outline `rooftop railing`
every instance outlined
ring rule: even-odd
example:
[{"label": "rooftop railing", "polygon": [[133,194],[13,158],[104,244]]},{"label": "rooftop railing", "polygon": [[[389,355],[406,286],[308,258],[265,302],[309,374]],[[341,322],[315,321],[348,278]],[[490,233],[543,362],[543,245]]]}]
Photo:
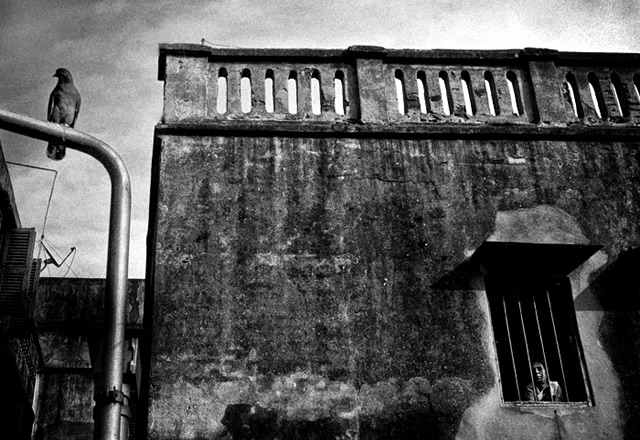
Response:
[{"label": "rooftop railing", "polygon": [[204,45],[161,45],[159,79],[165,81],[164,123],[241,120],[248,121],[314,121],[392,124],[412,123],[425,124],[467,124],[640,125],[640,54],[590,53],[562,52],[540,49],[490,51],[430,50],[391,50],[367,46],[358,46],[343,50],[265,49],[216,49]]}]

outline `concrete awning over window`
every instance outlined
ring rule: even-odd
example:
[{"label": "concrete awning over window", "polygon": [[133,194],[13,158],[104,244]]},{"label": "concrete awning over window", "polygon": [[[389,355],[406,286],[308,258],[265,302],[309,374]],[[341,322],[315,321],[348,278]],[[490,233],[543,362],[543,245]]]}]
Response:
[{"label": "concrete awning over window", "polygon": [[471,257],[471,261],[483,267],[487,273],[492,275],[541,276],[566,276],[603,247],[599,245],[527,243],[509,242],[491,242],[487,241],[482,244]]},{"label": "concrete awning over window", "polygon": [[483,275],[512,276],[528,277],[537,276],[566,276],[603,247],[599,245],[571,244],[557,244],[485,241],[473,254],[470,258],[466,260],[431,286],[436,289],[451,290],[474,290],[479,286],[474,286],[473,279]]}]

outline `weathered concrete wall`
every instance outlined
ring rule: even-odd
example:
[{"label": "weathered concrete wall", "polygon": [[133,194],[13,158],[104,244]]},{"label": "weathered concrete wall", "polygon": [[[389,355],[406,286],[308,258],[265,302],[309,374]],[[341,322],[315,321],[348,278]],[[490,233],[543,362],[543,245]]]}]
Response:
[{"label": "weathered concrete wall", "polygon": [[[634,92],[640,82],[638,75],[640,54],[577,53],[540,49],[508,50],[391,50],[379,47],[353,46],[346,50],[272,49],[221,49],[189,44],[170,44],[160,46],[159,80],[165,81],[163,122],[167,124],[240,120],[289,122],[294,121],[384,123],[414,123],[422,125],[460,124],[460,133],[471,126],[549,124],[556,126],[622,126],[640,124],[640,96]],[[344,88],[343,113],[336,110],[334,78],[342,75]],[[589,81],[596,83],[599,113],[592,99]],[[296,98],[297,107],[294,112],[288,108],[289,93]],[[314,110],[313,78],[320,80]],[[573,78],[573,99],[569,89],[567,75]],[[266,86],[265,77],[272,78],[272,89]],[[248,87],[242,88],[243,77],[250,79]],[[294,74],[295,90],[287,81]],[[268,108],[268,95],[274,103]]]},{"label": "weathered concrete wall", "polygon": [[40,385],[43,391],[40,395],[37,411],[38,417],[34,432],[34,440],[54,439],[77,440],[88,440],[93,438],[93,421],[92,417],[93,399],[93,377],[90,371],[83,374],[70,374],[62,372],[44,374],[40,375]]},{"label": "weathered concrete wall", "polygon": [[[53,440],[57,439],[86,440],[93,438],[94,374],[100,368],[97,356],[99,350],[103,319],[105,284],[105,279],[51,278],[41,278],[39,287],[34,315],[43,363],[40,367],[36,395],[35,440]],[[137,347],[131,345],[132,339],[136,345],[140,340],[149,341],[142,330],[143,326],[145,291],[144,280],[133,280],[128,281],[127,326],[127,340],[124,370],[126,383],[135,383]]]},{"label": "weathered concrete wall", "polygon": [[[89,328],[101,328],[104,315],[104,300],[106,284],[105,279],[69,278],[41,278],[38,288],[34,318],[38,327],[42,328],[63,327],[85,330]],[[127,308],[126,313],[128,328],[142,328],[144,316],[144,280],[134,280],[128,280]]]},{"label": "weathered concrete wall", "polygon": [[[266,437],[313,438],[532,438],[631,438],[640,435],[633,411],[637,408],[637,352],[624,352],[622,343],[638,341],[638,308],[617,312],[605,303],[616,284],[601,277],[638,243],[639,176],[638,144],[555,141],[464,140],[296,137],[173,136],[161,134],[157,149],[157,241],[151,254],[154,264],[154,333],[149,430],[153,439],[217,439],[229,433],[235,438],[249,438],[258,431]],[[605,245],[571,280],[596,405],[558,413],[502,407],[484,291],[438,289],[437,282],[453,272],[486,238],[519,235],[534,241],[595,243]],[[525,232],[517,223],[524,217]],[[630,278],[630,264],[623,271]]]}]

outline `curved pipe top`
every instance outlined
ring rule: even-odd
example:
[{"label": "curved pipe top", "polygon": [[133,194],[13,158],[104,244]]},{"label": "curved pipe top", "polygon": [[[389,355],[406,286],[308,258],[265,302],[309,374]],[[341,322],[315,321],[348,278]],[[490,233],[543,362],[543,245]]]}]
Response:
[{"label": "curved pipe top", "polygon": [[109,145],[94,137],[65,126],[39,120],[0,109],[0,128],[34,138],[63,144],[69,148],[80,151],[98,160],[106,168],[111,180],[111,206],[110,215],[104,319],[104,339],[102,349],[102,375],[101,382],[97,387],[96,410],[96,421],[94,429],[94,438],[102,440],[118,440],[120,435],[120,424],[122,397],[122,376],[123,372],[128,268],[131,206],[131,189],[129,173],[122,159]]},{"label": "curved pipe top", "polygon": [[84,153],[97,159],[107,170],[112,178],[124,185],[126,190],[130,191],[130,180],[128,171],[121,157],[106,143],[92,136],[69,127],[62,125],[43,121],[0,109],[0,128],[40,140],[61,142],[70,148]]}]

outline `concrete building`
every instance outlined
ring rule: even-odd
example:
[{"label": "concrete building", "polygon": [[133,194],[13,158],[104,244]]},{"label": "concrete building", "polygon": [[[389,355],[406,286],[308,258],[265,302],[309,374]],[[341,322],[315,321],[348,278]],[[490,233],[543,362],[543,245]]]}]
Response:
[{"label": "concrete building", "polygon": [[[155,132],[145,321],[154,336],[143,377],[149,376],[148,411],[140,416],[151,439],[427,439],[567,439],[640,437],[638,287],[633,275],[638,265],[640,190],[640,55],[560,52],[534,49],[494,51],[394,50],[357,46],[344,50],[282,50],[222,49],[179,44],[160,47],[159,79],[165,83],[163,118]],[[535,359],[563,391],[556,402],[526,400]]]},{"label": "concrete building", "polygon": [[38,262],[32,259],[35,240],[35,230],[22,228],[10,178],[1,144],[0,145],[0,388],[4,394],[0,404],[0,424],[3,434],[6,438],[25,440],[30,438],[34,415],[32,405],[37,369],[41,362],[41,355],[33,323],[32,316],[39,273]]},{"label": "concrete building", "polygon": [[[67,278],[42,278],[39,283],[34,318],[42,354],[42,363],[39,369],[34,404],[35,413],[34,440],[58,439],[73,440],[93,439],[94,430],[93,410],[94,402],[94,384],[100,371],[100,342],[102,337],[105,288],[105,279]],[[129,422],[130,439],[147,438],[138,434],[140,427],[136,424],[141,372],[140,343],[148,345],[148,334],[143,330],[144,306],[144,280],[131,279],[129,283],[128,292],[124,375],[125,393],[127,397],[127,407],[124,412]]]},{"label": "concrete building", "polygon": [[[36,239],[35,229],[22,227],[6,162],[0,144],[0,387],[4,394],[0,406],[0,438],[20,440],[64,439],[68,440],[93,438],[93,412],[94,380],[99,371],[103,313],[105,279],[53,278],[38,278],[43,262],[33,258]],[[144,315],[144,280],[130,280],[127,310],[127,345],[125,351],[124,381],[127,400],[126,417],[131,420],[130,431],[136,435],[140,427],[136,426],[141,367],[139,346],[141,342],[149,346],[149,337],[142,327]]]},{"label": "concrete building", "polygon": [[[181,44],[160,46],[159,79],[165,83],[163,119],[155,130],[146,279],[129,281],[126,375],[131,439],[175,440],[234,439],[630,439],[640,437],[640,359],[639,292],[634,275],[640,262],[640,55],[559,52],[535,49],[500,51],[394,50],[357,46],[344,50],[291,50],[221,49]],[[32,338],[39,373],[16,369],[15,352],[10,350],[15,381],[17,397],[0,414],[14,416],[21,401],[19,427],[34,425],[33,439],[91,439],[93,386],[102,316],[103,280],[42,279],[32,315],[38,338]],[[2,233],[20,226],[5,170],[0,159]],[[554,393],[529,396],[529,384],[540,382],[531,367],[538,360],[546,372]],[[14,438],[29,438],[24,428],[16,428]]]}]

